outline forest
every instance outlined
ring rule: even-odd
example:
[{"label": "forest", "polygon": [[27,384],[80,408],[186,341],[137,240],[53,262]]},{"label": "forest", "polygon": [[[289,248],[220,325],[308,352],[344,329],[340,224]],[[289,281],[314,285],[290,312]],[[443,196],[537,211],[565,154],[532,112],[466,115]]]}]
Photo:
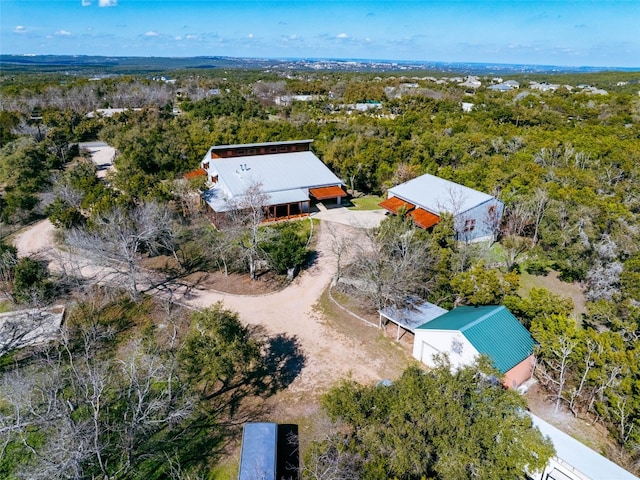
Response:
[{"label": "forest", "polygon": [[[0,472],[8,478],[197,478],[213,466],[188,457],[184,441],[209,449],[214,464],[231,425],[245,416],[244,399],[273,394],[289,384],[278,378],[269,359],[268,339],[243,327],[235,314],[219,305],[206,312],[190,314],[145,296],[140,280],[143,257],[173,257],[172,276],[202,269],[247,274],[260,264],[282,276],[304,266],[310,255],[305,229],[297,224],[257,228],[261,218],[239,218],[229,230],[215,230],[192,199],[204,185],[182,179],[213,145],[313,138],[312,149],[345,183],[352,197],[383,196],[388,188],[427,172],[496,196],[505,203],[505,214],[492,243],[470,244],[455,241],[448,219],[426,233],[401,217],[388,217],[359,247],[334,241],[339,275],[376,285],[372,291],[337,286],[366,308],[377,309],[415,295],[442,306],[505,304],[530,331],[537,343],[536,377],[555,407],[604,427],[616,448],[616,460],[635,473],[640,472],[640,130],[640,72],[508,76],[521,86],[505,93],[487,88],[499,80],[481,76],[482,85],[474,89],[432,72],[422,74],[236,70],[175,72],[175,83],[156,77],[124,75],[95,79],[52,73],[14,73],[0,76],[0,286],[7,309],[50,304],[61,298],[74,298],[66,337],[31,356],[14,350],[1,357],[0,428],[3,433]],[[332,478],[310,468],[329,460],[355,478],[423,478],[467,478],[463,467],[458,477],[446,476],[435,445],[432,462],[419,471],[388,463],[384,442],[395,435],[443,435],[444,424],[423,425],[423,430],[374,435],[379,417],[364,421],[367,402],[379,401],[390,416],[403,417],[398,405],[422,384],[457,382],[442,369],[428,376],[408,370],[387,394],[346,382],[323,396],[324,411],[342,430],[307,449],[304,478]],[[6,238],[20,227],[48,216],[62,243],[116,266],[126,280],[117,295],[51,272],[39,261],[19,256]],[[563,292],[534,288],[524,295],[519,287],[522,277],[554,276],[581,288],[585,302],[580,310]],[[115,171],[102,182],[79,144],[97,139],[116,148]],[[523,405],[484,386],[498,407],[512,412]],[[513,473],[523,465],[509,464],[501,471],[479,464],[482,479]],[[354,410],[342,414],[336,406],[354,397]],[[559,85],[550,92],[532,88],[532,81]],[[126,109],[110,116],[96,113],[107,108]],[[552,453],[546,444],[540,444],[540,459]],[[473,375],[465,369],[457,380]]]}]

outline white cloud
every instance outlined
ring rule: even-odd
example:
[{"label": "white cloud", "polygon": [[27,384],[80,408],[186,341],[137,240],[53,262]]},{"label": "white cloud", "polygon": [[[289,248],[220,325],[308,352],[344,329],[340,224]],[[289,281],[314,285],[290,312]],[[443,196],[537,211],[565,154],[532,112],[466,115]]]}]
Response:
[{"label": "white cloud", "polygon": [[289,36],[290,41],[291,40],[295,40],[298,39],[298,35],[297,34],[293,34]]},{"label": "white cloud", "polygon": [[186,39],[189,40],[198,40],[200,36],[192,34],[188,34],[187,36],[186,34]]},{"label": "white cloud", "polygon": [[99,0],[99,6],[102,7],[116,7],[118,4],[118,0]]},{"label": "white cloud", "polygon": [[90,1],[92,0],[81,0],[82,4],[83,7],[90,6],[92,2]]},{"label": "white cloud", "polygon": [[253,33],[249,33],[247,36],[247,38],[252,39],[254,38],[254,34]]},{"label": "white cloud", "polygon": [[144,34],[144,35],[148,37],[156,37],[160,35],[157,32],[153,31],[149,31]]},{"label": "white cloud", "polygon": [[15,26],[14,33],[18,33],[20,34],[25,33],[28,31],[27,28],[21,25]]},{"label": "white cloud", "polygon": [[341,39],[345,39],[349,38],[349,35],[345,33],[338,33],[340,34],[336,35],[336,38]]},{"label": "white cloud", "polygon": [[70,32],[62,29],[55,32],[55,35],[58,36],[70,36],[73,34]]}]

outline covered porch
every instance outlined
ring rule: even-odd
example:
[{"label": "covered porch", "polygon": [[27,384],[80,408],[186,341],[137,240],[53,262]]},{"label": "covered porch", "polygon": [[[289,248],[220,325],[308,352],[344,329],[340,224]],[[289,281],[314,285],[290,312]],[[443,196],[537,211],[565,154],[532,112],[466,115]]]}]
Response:
[{"label": "covered porch", "polygon": [[336,199],[337,205],[341,205],[341,199],[349,195],[338,185],[333,186],[329,186],[314,188],[309,188],[309,195],[317,201],[330,200]]},{"label": "covered porch", "polygon": [[401,210],[404,210],[405,214],[411,217],[416,225],[421,228],[428,229],[440,222],[440,218],[439,216],[400,198],[396,196],[391,196],[378,205],[391,213],[395,215],[399,214]]}]

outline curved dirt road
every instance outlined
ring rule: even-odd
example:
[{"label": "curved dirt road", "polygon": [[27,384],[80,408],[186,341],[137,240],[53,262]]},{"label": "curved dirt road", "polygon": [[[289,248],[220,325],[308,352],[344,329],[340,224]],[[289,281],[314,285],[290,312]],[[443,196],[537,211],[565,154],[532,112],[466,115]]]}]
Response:
[{"label": "curved dirt road", "polygon": [[[203,308],[221,300],[226,307],[238,312],[242,320],[248,324],[262,325],[269,334],[283,334],[296,338],[305,358],[305,363],[301,372],[289,387],[287,391],[304,403],[314,399],[339,379],[349,375],[355,380],[368,383],[389,377],[407,362],[407,354],[398,348],[397,361],[394,365],[376,355],[375,346],[368,344],[355,334],[348,337],[331,328],[323,317],[314,307],[330,282],[335,271],[335,259],[331,251],[331,243],[334,238],[323,226],[329,221],[324,219],[319,230],[316,250],[318,254],[314,265],[302,272],[292,284],[283,290],[271,294],[259,296],[241,296],[199,289],[190,289],[187,294],[184,288],[176,290],[173,295],[173,300],[198,308]],[[62,255],[55,255],[54,228],[47,220],[38,223],[18,237],[15,242],[20,255],[38,254],[56,263],[61,262]],[[362,230],[338,223],[331,222],[333,229],[344,235],[355,237],[362,234]],[[85,263],[83,274],[88,270]],[[95,278],[95,269],[90,275]]]}]

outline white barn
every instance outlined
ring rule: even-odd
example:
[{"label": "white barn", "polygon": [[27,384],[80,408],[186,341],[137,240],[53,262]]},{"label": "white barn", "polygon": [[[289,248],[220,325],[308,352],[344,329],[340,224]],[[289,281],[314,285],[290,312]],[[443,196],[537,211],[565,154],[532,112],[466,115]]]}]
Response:
[{"label": "white barn", "polygon": [[223,221],[227,213],[242,203],[242,199],[252,187],[258,185],[266,200],[264,207],[266,220],[277,220],[305,216],[309,214],[311,198],[319,201],[334,200],[340,203],[340,199],[347,196],[342,182],[310,149],[311,140],[228,145],[223,145],[211,147],[201,162],[200,172],[207,177],[208,190],[202,196],[209,208],[214,224]]},{"label": "white barn", "polygon": [[454,226],[458,239],[464,241],[479,241],[492,239],[501,220],[504,206],[501,201],[490,195],[456,183],[429,174],[425,174],[388,190],[388,198],[379,205],[395,215],[403,208],[411,216],[416,224],[422,228],[429,228],[440,222],[440,216],[444,213],[452,214],[454,220]]}]

